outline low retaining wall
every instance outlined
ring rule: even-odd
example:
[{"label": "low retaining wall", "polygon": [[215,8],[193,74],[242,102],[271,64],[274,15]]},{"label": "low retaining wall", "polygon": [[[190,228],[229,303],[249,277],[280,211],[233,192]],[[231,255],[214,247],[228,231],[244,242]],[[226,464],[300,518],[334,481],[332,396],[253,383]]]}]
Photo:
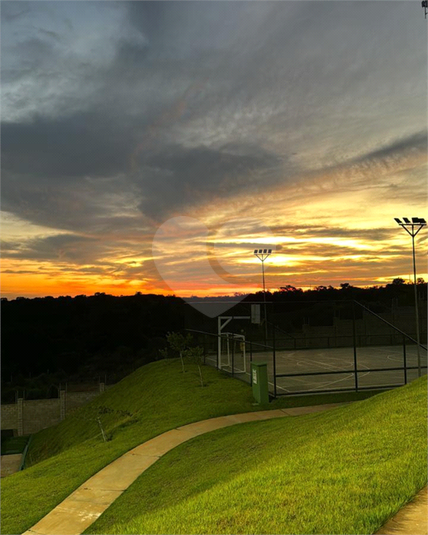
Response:
[{"label": "low retaining wall", "polygon": [[16,430],[18,436],[32,434],[46,428],[57,424],[79,407],[87,403],[104,391],[105,387],[101,382],[99,391],[79,392],[71,392],[61,391],[59,398],[53,399],[27,400],[18,397],[17,403],[13,404],[1,405],[1,430],[10,429]]}]

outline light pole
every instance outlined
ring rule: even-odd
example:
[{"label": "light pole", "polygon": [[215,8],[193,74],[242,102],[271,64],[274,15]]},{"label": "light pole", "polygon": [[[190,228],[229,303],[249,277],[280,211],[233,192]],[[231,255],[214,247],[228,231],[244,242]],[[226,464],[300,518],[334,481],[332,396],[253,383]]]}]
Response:
[{"label": "light pole", "polygon": [[416,324],[417,346],[418,372],[418,376],[421,377],[421,369],[420,346],[419,317],[418,309],[417,290],[416,265],[415,252],[415,237],[423,227],[427,225],[425,219],[421,218],[413,217],[411,222],[407,217],[403,217],[404,224],[399,218],[394,218],[397,223],[411,236],[412,240],[413,267],[414,281],[414,292],[415,308]]},{"label": "light pole", "polygon": [[262,276],[263,290],[264,312],[265,334],[265,345],[267,340],[268,335],[267,322],[266,297],[265,282],[264,263],[267,258],[272,254],[272,249],[254,249],[254,255],[261,261],[262,267]]}]

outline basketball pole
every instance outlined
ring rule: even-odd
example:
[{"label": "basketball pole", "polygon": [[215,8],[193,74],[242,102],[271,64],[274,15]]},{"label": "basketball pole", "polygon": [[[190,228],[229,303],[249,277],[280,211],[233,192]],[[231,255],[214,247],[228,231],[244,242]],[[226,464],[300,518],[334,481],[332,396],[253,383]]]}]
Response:
[{"label": "basketball pole", "polygon": [[217,321],[218,330],[217,333],[218,342],[217,351],[217,368],[222,370],[221,353],[221,346],[222,348],[221,342],[223,329],[233,320],[247,320],[251,319],[251,316],[218,316]]}]

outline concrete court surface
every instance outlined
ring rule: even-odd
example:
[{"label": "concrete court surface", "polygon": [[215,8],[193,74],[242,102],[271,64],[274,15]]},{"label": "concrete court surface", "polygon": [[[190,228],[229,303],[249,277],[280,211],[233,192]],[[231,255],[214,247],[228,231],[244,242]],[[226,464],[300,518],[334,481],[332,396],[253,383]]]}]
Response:
[{"label": "concrete court surface", "polygon": [[[276,366],[277,374],[307,373],[346,370],[343,374],[291,377],[277,378],[277,394],[283,394],[301,391],[311,391],[335,389],[353,389],[355,385],[355,375],[353,371],[354,365],[354,352],[353,347],[337,348],[284,350],[276,350]],[[373,388],[394,385],[398,386],[404,384],[404,370],[372,372],[367,371],[374,368],[386,368],[403,367],[403,346],[371,346],[357,348],[358,386],[364,388],[369,387]],[[238,351],[234,356],[235,372],[237,376],[249,382],[250,374],[250,357],[247,349],[245,368],[242,353]],[[270,386],[270,390],[273,391],[273,378],[272,351],[268,352],[257,352],[252,355],[253,361],[267,362]],[[408,345],[406,349],[406,359],[408,367],[417,366],[417,353],[415,345]],[[422,373],[426,374],[427,352],[421,348],[421,355]],[[407,370],[407,383],[418,377],[418,370]],[[227,357],[223,355],[222,362],[224,371],[231,372],[230,359],[228,366]],[[217,356],[209,355],[209,362],[215,365]]]}]

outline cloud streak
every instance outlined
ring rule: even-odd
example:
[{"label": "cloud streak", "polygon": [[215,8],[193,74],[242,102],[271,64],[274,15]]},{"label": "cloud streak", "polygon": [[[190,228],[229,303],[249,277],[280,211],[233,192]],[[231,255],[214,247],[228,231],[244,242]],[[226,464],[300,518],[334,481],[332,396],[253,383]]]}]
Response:
[{"label": "cloud streak", "polygon": [[[234,277],[240,268],[249,281],[252,276],[235,257],[233,246],[241,253],[256,238],[307,237],[299,244],[278,243],[282,252],[299,257],[300,280],[311,284],[310,273],[345,278],[353,270],[368,282],[380,277],[376,267],[384,265],[386,278],[395,269],[401,274],[408,243],[387,228],[395,215],[422,215],[426,190],[427,59],[426,30],[409,2],[347,2],[61,2],[2,2],[2,209],[6,215],[5,248],[8,275],[29,270],[23,264],[37,262],[81,276],[84,271],[90,284],[115,284],[122,289],[165,289],[150,257],[151,242],[158,227],[169,217],[184,215],[200,219],[214,237],[227,222],[255,218],[267,229],[263,235],[243,224],[228,226],[229,242],[219,233],[215,247],[221,266]],[[195,263],[189,271],[199,292],[204,285]],[[359,247],[341,247],[344,239],[359,240]],[[202,244],[190,243],[185,245],[200,256]],[[26,237],[21,229],[26,223],[31,230],[40,234]],[[316,243],[316,238],[336,239],[336,243]],[[283,264],[276,277],[290,269]]]}]

